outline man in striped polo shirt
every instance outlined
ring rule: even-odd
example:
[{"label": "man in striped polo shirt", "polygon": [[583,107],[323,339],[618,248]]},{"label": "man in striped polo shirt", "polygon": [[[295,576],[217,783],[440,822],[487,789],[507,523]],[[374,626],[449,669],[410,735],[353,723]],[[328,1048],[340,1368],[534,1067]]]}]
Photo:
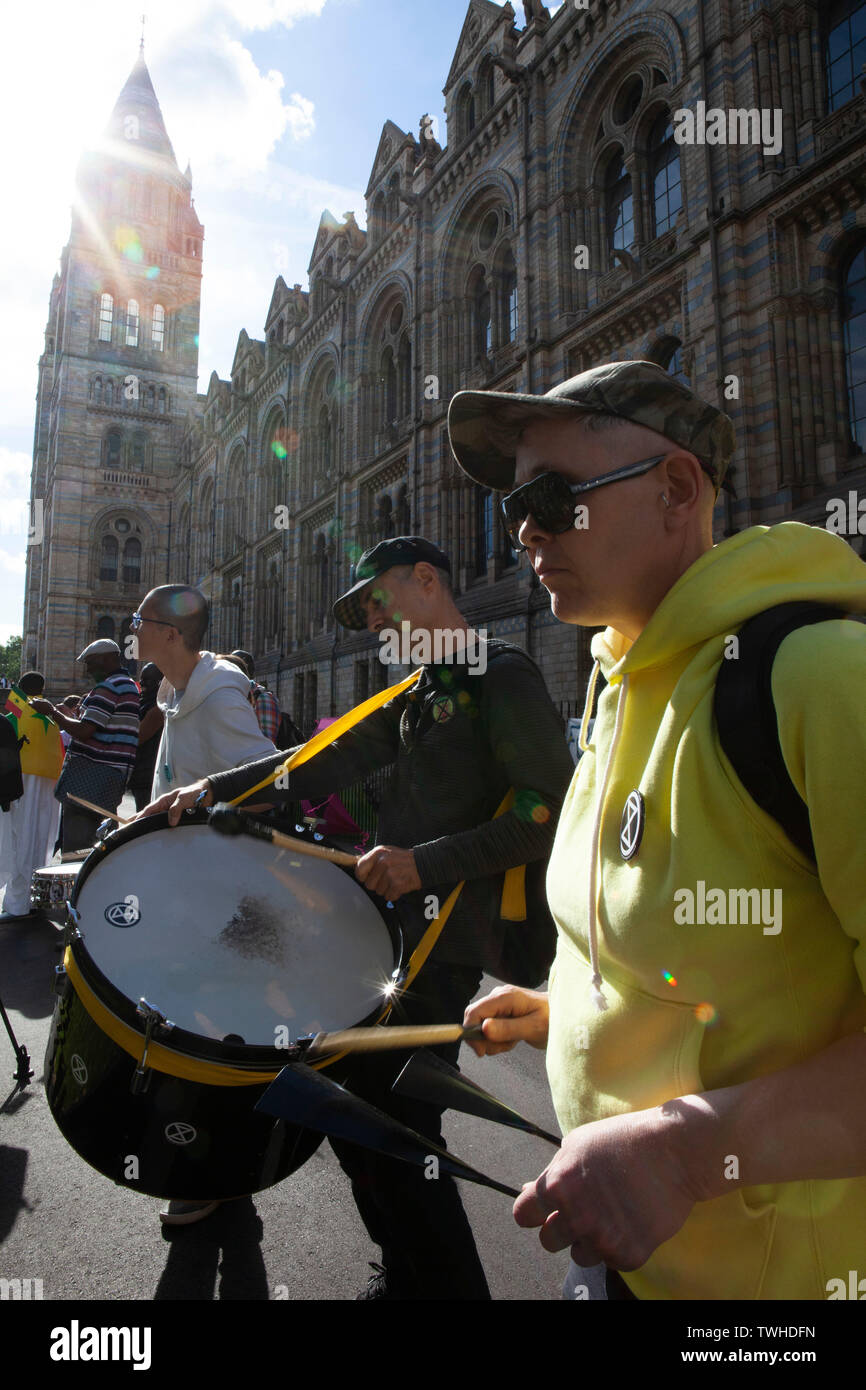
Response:
[{"label": "man in striped polo shirt", "polygon": [[139,687],[122,666],[120,647],[110,639],[100,639],[87,646],[77,659],[84,662],[86,673],[95,683],[80,705],[75,719],[45,700],[32,701],[33,705],[72,736],[54,796],[63,803],[63,829],[62,848],[64,853],[92,845],[100,818],[67,799],[71,795],[79,796],[112,812],[116,811],[134,767],[138,743],[139,721]]}]

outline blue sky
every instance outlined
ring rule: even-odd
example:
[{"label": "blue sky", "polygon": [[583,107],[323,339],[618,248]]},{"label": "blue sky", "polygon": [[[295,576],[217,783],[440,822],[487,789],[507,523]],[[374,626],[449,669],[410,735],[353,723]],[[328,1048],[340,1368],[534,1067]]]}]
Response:
[{"label": "blue sky", "polygon": [[[275,277],[307,286],[307,267],[321,211],[327,206],[337,217],[351,209],[364,226],[364,192],[385,119],[415,134],[425,111],[438,119],[444,144],[443,90],[469,0],[147,0],[45,0],[7,15],[0,64],[0,121],[15,136],[4,155],[4,194],[12,196],[0,226],[0,284],[6,328],[0,346],[0,641],[21,630],[26,522],[37,375],[51,281],[68,234],[76,160],[98,138],[137,54],[142,7],[147,10],[145,53],[180,167],[191,161],[196,209],[205,225],[199,389],[205,389],[212,369],[228,376],[239,330],[260,337]],[[523,23],[522,5],[515,3],[518,27]]]}]

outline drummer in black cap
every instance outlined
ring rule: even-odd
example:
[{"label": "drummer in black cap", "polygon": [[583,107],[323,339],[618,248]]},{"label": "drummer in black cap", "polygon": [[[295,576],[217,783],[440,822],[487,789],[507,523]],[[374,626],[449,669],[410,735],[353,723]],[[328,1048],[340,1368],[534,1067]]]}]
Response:
[{"label": "drummer in black cap", "polygon": [[[478,988],[483,969],[500,969],[507,930],[499,912],[505,870],[544,862],[549,854],[561,803],[573,769],[560,721],[537,667],[522,650],[472,632],[453,599],[447,555],[423,537],[398,537],[381,542],[359,558],[352,586],[333,607],[336,618],[351,630],[376,632],[400,665],[424,666],[416,687],[396,696],[287,777],[288,787],[266,789],[273,800],[315,799],[359,781],[376,768],[393,767],[379,808],[376,846],[361,857],[355,873],[367,888],[387,899],[407,898],[418,910],[413,948],[428,923],[423,914],[431,899],[441,905],[458,882],[467,880],[432,954],[392,1017],[411,1024],[457,1019]],[[422,1169],[334,1140],[340,1162],[352,1180],[354,1197],[372,1239],[382,1247],[384,1268],[361,1297],[403,1299],[486,1299],[490,1294],[455,1184],[445,1175],[427,1182]],[[407,1059],[405,1052],[362,1058],[350,1084],[355,1091],[441,1145],[441,1111],[391,1094],[390,1087]],[[155,804],[150,810],[168,810],[172,822],[203,793],[203,805],[239,798],[281,764],[282,755],[211,777]],[[544,934],[550,925],[543,900],[532,907],[520,931]],[[514,808],[495,816],[510,787],[515,791]],[[457,1045],[441,1051],[446,1060],[456,1061]]]}]

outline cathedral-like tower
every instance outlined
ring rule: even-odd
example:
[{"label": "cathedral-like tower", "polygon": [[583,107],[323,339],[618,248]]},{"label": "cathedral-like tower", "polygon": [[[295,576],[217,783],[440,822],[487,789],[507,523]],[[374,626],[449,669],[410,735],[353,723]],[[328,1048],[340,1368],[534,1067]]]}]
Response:
[{"label": "cathedral-like tower", "polygon": [[85,154],[79,165],[70,236],[52,286],[44,351],[40,360],[31,493],[36,524],[42,507],[43,543],[28,546],[24,623],[23,666],[42,669],[52,696],[80,689],[82,676],[74,657],[94,637],[111,636],[123,646],[130,616],[146,589],[167,581],[172,522],[172,490],[176,480],[181,432],[196,398],[203,231],[191,198],[191,174],[178,166],[144,58],[141,52],[111,114],[101,146]]}]

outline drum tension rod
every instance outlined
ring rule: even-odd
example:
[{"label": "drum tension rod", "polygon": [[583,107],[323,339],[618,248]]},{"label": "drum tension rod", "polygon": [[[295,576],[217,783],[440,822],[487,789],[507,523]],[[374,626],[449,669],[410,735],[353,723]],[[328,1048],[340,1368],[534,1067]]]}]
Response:
[{"label": "drum tension rod", "polygon": [[171,1030],[175,1025],[166,1019],[164,1015],[142,996],[136,1008],[136,1014],[145,1020],[145,1027],[144,1046],[141,1059],[133,1075],[130,1088],[133,1094],[140,1094],[147,1090],[150,1083],[151,1070],[146,1066],[147,1054],[153,1030],[160,1025]]}]

